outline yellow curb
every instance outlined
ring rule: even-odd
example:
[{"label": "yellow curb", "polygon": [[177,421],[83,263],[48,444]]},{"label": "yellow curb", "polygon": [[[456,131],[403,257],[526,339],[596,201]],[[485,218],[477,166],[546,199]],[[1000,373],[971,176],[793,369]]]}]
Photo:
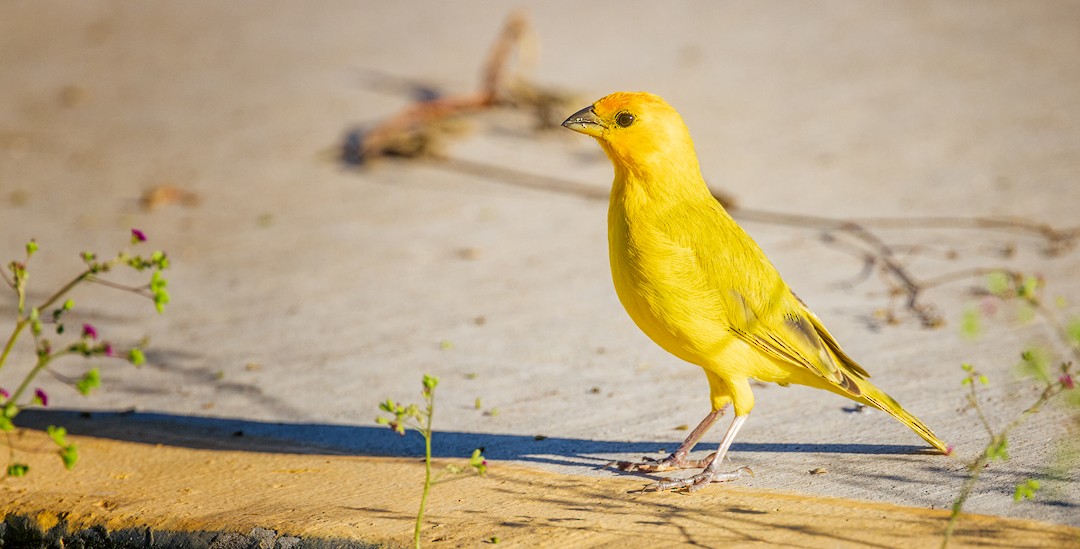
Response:
[{"label": "yellow curb", "polygon": [[[422,460],[188,449],[81,437],[68,437],[79,445],[80,462],[72,472],[64,470],[45,433],[24,430],[12,439],[22,460],[32,466],[29,475],[0,482],[0,512],[35,517],[45,529],[65,518],[71,530],[100,525],[109,529],[148,528],[160,530],[249,532],[256,526],[303,538],[343,538],[388,545],[406,545],[410,540],[423,477]],[[693,495],[670,493],[628,493],[642,485],[640,477],[603,478],[561,475],[492,462],[487,476],[455,475],[433,486],[422,539],[436,547],[486,546],[494,536],[507,547],[673,547],[683,545],[715,547],[793,546],[804,547],[937,547],[944,529],[947,512],[848,500],[754,491],[720,484]],[[969,514],[960,524],[954,546],[1031,547],[1080,547],[1080,529],[1032,521]]]}]

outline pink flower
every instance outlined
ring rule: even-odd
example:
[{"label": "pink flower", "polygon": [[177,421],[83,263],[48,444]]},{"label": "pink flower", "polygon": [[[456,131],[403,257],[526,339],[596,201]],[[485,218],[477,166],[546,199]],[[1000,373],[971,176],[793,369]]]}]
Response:
[{"label": "pink flower", "polygon": [[35,388],[35,400],[39,401],[42,407],[48,407],[48,396],[41,388]]},{"label": "pink flower", "polygon": [[102,351],[105,356],[110,357],[114,356],[114,352],[112,347],[110,343],[104,343],[102,347]]},{"label": "pink flower", "polygon": [[950,445],[946,447],[945,455],[952,455],[954,451],[954,447]]},{"label": "pink flower", "polygon": [[10,394],[6,389],[0,388],[0,397],[6,399],[10,397]]},{"label": "pink flower", "polygon": [[144,232],[136,228],[132,228],[131,231],[132,239],[132,243],[145,242],[147,238]]},{"label": "pink flower", "polygon": [[1062,385],[1065,389],[1070,390],[1074,389],[1075,385],[1072,376],[1066,373],[1060,376],[1058,380]]},{"label": "pink flower", "polygon": [[98,336],[96,329],[92,325],[84,323],[82,333],[82,337],[96,340]]}]

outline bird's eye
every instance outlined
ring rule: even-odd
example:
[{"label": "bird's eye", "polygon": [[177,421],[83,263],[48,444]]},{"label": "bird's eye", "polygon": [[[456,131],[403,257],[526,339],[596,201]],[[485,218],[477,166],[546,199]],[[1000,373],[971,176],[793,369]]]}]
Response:
[{"label": "bird's eye", "polygon": [[615,120],[618,125],[623,128],[628,127],[634,123],[636,119],[634,115],[628,112],[624,111],[617,114]]}]

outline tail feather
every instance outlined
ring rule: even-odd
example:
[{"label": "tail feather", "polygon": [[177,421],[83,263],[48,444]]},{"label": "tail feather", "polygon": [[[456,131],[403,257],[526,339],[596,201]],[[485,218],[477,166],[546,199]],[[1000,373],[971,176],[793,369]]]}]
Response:
[{"label": "tail feather", "polygon": [[904,409],[899,403],[879,389],[864,381],[862,385],[863,394],[862,398],[866,400],[868,404],[888,413],[902,423],[910,428],[927,442],[943,453],[949,453],[948,445],[935,435],[930,428],[913,415]]}]

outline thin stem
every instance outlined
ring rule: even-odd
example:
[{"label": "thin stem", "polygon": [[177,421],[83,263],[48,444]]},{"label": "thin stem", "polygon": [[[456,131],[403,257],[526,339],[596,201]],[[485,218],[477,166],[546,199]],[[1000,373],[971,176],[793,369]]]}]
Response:
[{"label": "thin stem", "polygon": [[996,273],[1005,273],[1011,276],[1015,273],[1005,268],[984,268],[980,267],[946,273],[932,277],[922,279],[921,285],[926,289],[944,285],[962,280],[985,276]]},{"label": "thin stem", "polygon": [[1061,389],[1060,385],[1048,384],[1036,401],[1008,424],[998,434],[994,433],[977,400],[973,380],[969,397],[981,420],[992,438],[976,461],[968,466],[971,473],[954,502],[942,543],[941,548],[946,548],[959,521],[963,506],[973,490],[983,469],[989,461],[992,449],[999,447],[1011,431],[1018,427],[1030,416],[1038,412],[1042,406],[1057,394]]},{"label": "thin stem", "polygon": [[973,489],[985,465],[989,460],[987,455],[989,451],[990,445],[975,462],[969,466],[971,474],[965,482],[958,496],[954,501],[947,526],[941,546],[942,549],[946,549],[947,546],[959,521],[962,509],[966,501]]},{"label": "thin stem", "polygon": [[0,278],[3,278],[4,282],[8,285],[14,290],[16,287],[14,281],[7,275],[6,270],[0,269]]},{"label": "thin stem", "polygon": [[970,393],[968,394],[969,401],[976,412],[978,417],[984,428],[992,440],[996,436],[989,421],[978,402],[977,398],[975,385],[976,381],[973,376],[968,376],[970,381],[969,386]]},{"label": "thin stem", "polygon": [[434,403],[433,389],[429,389],[426,396],[427,402],[427,411],[425,419],[426,426],[420,431],[425,440],[425,478],[421,501],[414,530],[414,544],[417,549],[421,548],[420,536],[423,518],[430,489],[432,473],[431,464],[432,455],[431,444],[433,432],[431,427],[433,414]]},{"label": "thin stem", "polygon": [[1032,303],[1036,310],[1044,319],[1050,323],[1052,327],[1056,332],[1060,340],[1066,342],[1068,348],[1078,362],[1080,362],[1080,344],[1072,338],[1068,330],[1054,314],[1044,306],[1041,300],[1037,300]]},{"label": "thin stem", "polygon": [[3,350],[2,354],[0,354],[0,369],[2,369],[6,362],[6,360],[13,347],[15,342],[23,329],[30,323],[29,318],[22,318],[16,325],[12,333],[8,339]]},{"label": "thin stem", "polygon": [[149,292],[149,285],[139,286],[129,286],[113,282],[93,276],[88,276],[85,281],[116,289],[130,292],[142,296],[149,297],[153,297],[153,294]]},{"label": "thin stem", "polygon": [[[74,278],[62,287],[38,307],[39,310],[46,309],[57,301],[78,284],[88,278],[92,272],[88,269]],[[13,348],[14,344],[21,332],[26,326],[30,322],[30,318],[22,318],[17,324],[8,340],[0,357],[0,370],[5,364],[8,356]],[[25,305],[25,293],[19,290],[19,314],[22,315]],[[14,397],[8,402],[15,402]]]},{"label": "thin stem", "polygon": [[25,292],[26,276],[25,272],[21,277],[17,277],[17,281],[15,289],[17,294],[17,314],[19,318],[23,317],[25,310],[25,303],[26,297]]},{"label": "thin stem", "polygon": [[34,368],[29,372],[20,385],[7,401],[9,403],[17,403],[21,396],[29,386],[32,381],[40,371],[46,367],[52,360],[68,352],[63,352],[55,355],[45,355],[39,356],[38,361]]},{"label": "thin stem", "polygon": [[42,310],[46,309],[57,301],[78,284],[91,276],[91,271],[88,269],[74,278],[58,290],[37,308]]}]

